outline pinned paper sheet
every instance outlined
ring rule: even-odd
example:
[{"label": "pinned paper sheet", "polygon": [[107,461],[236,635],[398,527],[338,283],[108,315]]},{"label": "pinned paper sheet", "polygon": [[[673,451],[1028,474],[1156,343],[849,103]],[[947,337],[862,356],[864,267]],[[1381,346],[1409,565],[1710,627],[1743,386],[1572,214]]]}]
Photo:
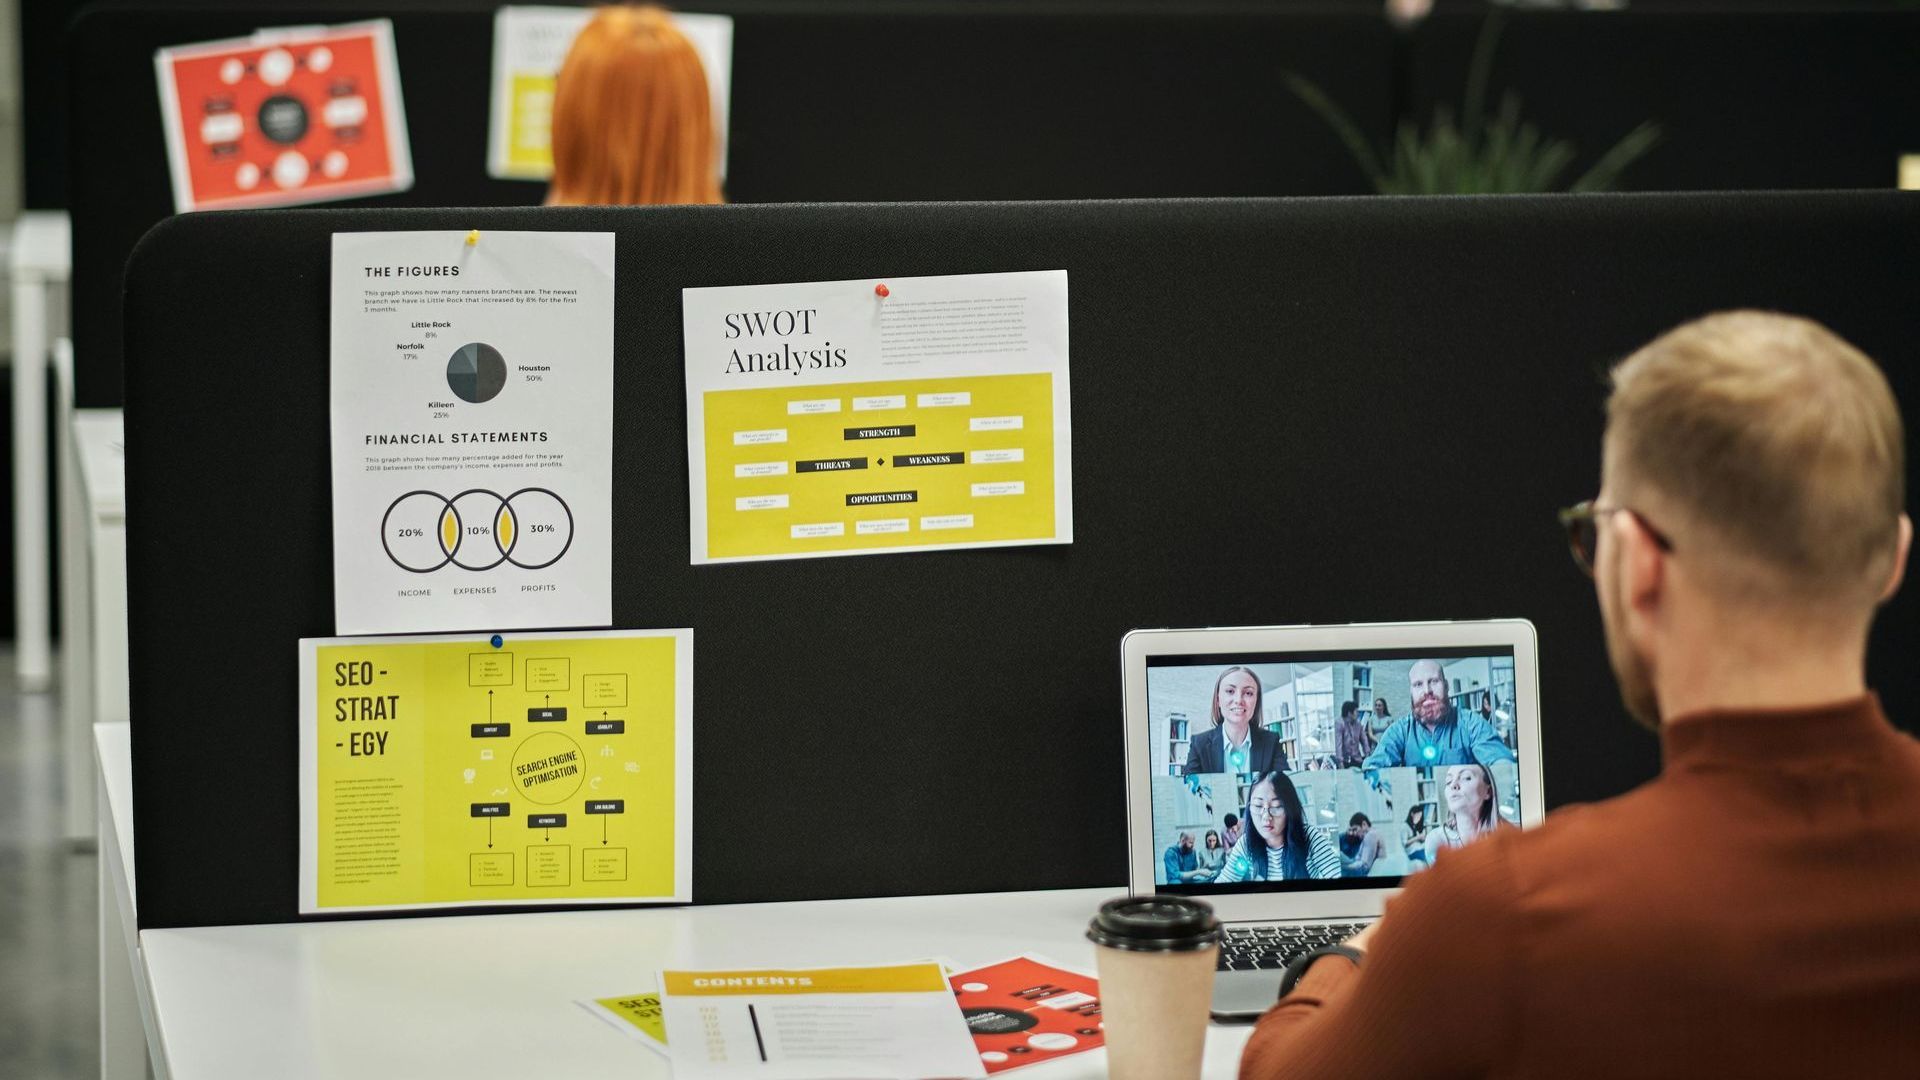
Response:
[{"label": "pinned paper sheet", "polygon": [[1065,543],[1072,541],[1072,485],[1067,273],[1033,272],[685,289],[683,299],[688,425],[691,560],[694,564],[973,547]]},{"label": "pinned paper sheet", "polygon": [[410,189],[413,179],[410,149],[390,21],[381,20],[334,27],[260,31],[252,37],[159,49],[155,61],[176,211],[304,204]]},{"label": "pinned paper sheet", "polygon": [[300,913],[368,912],[408,908],[609,902],[683,902],[691,899],[692,630],[505,635],[498,645],[480,636],[303,639],[300,643]]},{"label": "pinned paper sheet", "polygon": [[607,232],[450,231],[334,233],[331,275],[330,368],[335,626],[350,634],[608,625],[611,621],[615,236]]}]

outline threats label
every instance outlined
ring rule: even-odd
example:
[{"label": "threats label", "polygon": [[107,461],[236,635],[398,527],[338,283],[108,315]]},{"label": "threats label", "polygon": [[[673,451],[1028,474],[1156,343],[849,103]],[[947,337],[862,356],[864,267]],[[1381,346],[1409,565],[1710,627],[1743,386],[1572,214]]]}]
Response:
[{"label": "threats label", "polygon": [[426,907],[690,900],[692,630],[516,635],[307,639],[300,642],[302,847],[300,911],[304,914]]}]

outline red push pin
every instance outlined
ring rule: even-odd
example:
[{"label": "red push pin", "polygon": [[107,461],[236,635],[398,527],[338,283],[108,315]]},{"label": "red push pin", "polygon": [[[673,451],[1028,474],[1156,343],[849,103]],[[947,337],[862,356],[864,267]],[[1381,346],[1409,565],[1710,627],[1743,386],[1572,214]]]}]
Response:
[{"label": "red push pin", "polygon": [[874,289],[875,295],[879,297],[884,298],[890,295],[890,291],[887,285],[883,283],[878,283]]}]

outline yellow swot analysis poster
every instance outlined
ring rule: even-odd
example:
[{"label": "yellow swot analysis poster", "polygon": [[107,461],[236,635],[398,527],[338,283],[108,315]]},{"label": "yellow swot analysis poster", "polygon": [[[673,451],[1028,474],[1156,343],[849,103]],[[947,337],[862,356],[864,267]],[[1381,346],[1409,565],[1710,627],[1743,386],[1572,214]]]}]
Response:
[{"label": "yellow swot analysis poster", "polygon": [[300,909],[304,914],[428,907],[690,901],[692,630],[308,639],[300,642],[302,843]]},{"label": "yellow swot analysis poster", "polygon": [[689,442],[691,562],[696,563],[1024,544],[1069,543],[1073,539],[1067,273],[1047,271],[691,289],[683,290]]}]

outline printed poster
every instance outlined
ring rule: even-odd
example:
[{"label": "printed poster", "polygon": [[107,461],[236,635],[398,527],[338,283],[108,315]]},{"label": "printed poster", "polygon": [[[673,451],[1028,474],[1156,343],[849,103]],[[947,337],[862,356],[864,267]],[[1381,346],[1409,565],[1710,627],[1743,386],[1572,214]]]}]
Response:
[{"label": "printed poster", "polygon": [[390,21],[379,20],[329,28],[265,30],[246,38],[158,49],[155,59],[176,212],[293,205],[409,190],[413,181],[409,141]]},{"label": "printed poster", "polygon": [[[488,174],[501,179],[547,180],[552,174],[550,119],[556,76],[577,33],[593,15],[592,7],[506,6],[495,12],[488,157]],[[728,118],[733,22],[730,16],[673,12],[672,23],[685,35],[699,56],[710,87],[720,175],[726,175]]]},{"label": "printed poster", "polygon": [[983,1064],[990,1075],[1104,1047],[1104,1026],[1096,977],[1061,967],[1029,954],[952,975],[949,979]]},{"label": "printed poster", "polygon": [[692,563],[703,563],[1072,542],[1072,489],[1067,272],[1030,272],[685,289],[683,293]]},{"label": "printed poster", "polygon": [[300,911],[304,914],[384,911],[408,908],[623,902],[689,902],[691,895],[692,633],[691,629],[595,633],[304,639],[300,642],[301,836]]},{"label": "printed poster", "polygon": [[365,634],[608,625],[611,621],[611,474],[615,240],[610,232],[446,232],[335,233],[332,259],[331,406],[336,633]]},{"label": "printed poster", "polygon": [[721,971],[664,971],[659,975],[665,1028],[675,1080],[738,1080],[757,1077],[781,1080],[890,1080],[901,1077],[981,1078],[986,1074],[938,961],[883,966]]},{"label": "printed poster", "polygon": [[638,994],[581,1001],[576,1003],[624,1036],[664,1057],[669,1056],[660,996],[656,991]]}]

